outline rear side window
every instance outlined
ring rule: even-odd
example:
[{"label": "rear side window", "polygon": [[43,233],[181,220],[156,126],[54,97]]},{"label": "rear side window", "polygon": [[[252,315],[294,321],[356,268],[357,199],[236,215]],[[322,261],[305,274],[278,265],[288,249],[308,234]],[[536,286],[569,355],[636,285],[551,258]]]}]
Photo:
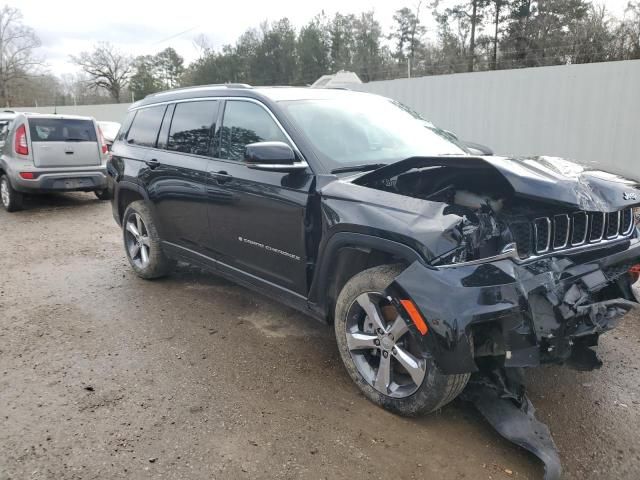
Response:
[{"label": "rear side window", "polygon": [[190,102],[178,103],[175,107],[168,138],[167,149],[179,152],[201,155],[211,156],[210,146],[212,137],[215,130],[215,123],[218,112],[218,101],[198,101]]},{"label": "rear side window", "polygon": [[220,153],[220,158],[239,161],[243,159],[245,146],[251,143],[266,141],[279,141],[288,143],[281,130],[265,109],[254,103],[243,101],[227,101],[224,116],[221,132]]},{"label": "rear side window", "polygon": [[28,118],[31,142],[58,142],[71,141],[80,142],[84,141],[89,142],[97,142],[94,123],[90,120],[53,118]]},{"label": "rear side window", "polygon": [[162,120],[166,105],[151,107],[138,110],[132,124],[127,136],[127,142],[131,144],[150,147],[154,147]]}]

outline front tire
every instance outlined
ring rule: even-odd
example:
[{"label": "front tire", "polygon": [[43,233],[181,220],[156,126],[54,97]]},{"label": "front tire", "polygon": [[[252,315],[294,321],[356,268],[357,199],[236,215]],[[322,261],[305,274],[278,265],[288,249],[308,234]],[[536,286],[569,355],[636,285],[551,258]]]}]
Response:
[{"label": "front tire", "polygon": [[135,201],[128,206],[123,217],[123,237],[127,258],[131,266],[138,276],[145,279],[153,279],[165,276],[174,268],[174,262],[165,255],[162,249],[161,242],[150,210],[144,201]]},{"label": "front tire", "polygon": [[4,208],[9,212],[13,212],[21,210],[23,206],[23,194],[13,189],[7,175],[4,174],[0,176],[0,200]]},{"label": "front tire", "polygon": [[344,364],[350,376],[368,399],[385,409],[404,416],[414,416],[430,413],[444,406],[460,394],[468,382],[470,374],[446,375],[437,368],[430,352],[423,350],[420,343],[414,339],[394,306],[384,295],[384,291],[401,272],[403,267],[396,265],[383,265],[366,270],[356,275],[347,282],[337,300],[334,327],[339,351]]}]

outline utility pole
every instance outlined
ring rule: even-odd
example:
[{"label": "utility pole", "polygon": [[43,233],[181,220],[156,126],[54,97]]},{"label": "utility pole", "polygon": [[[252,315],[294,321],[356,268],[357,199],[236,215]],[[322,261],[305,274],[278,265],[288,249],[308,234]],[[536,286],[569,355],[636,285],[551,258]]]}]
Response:
[{"label": "utility pole", "polygon": [[409,57],[407,57],[407,78],[411,78],[411,58]]}]

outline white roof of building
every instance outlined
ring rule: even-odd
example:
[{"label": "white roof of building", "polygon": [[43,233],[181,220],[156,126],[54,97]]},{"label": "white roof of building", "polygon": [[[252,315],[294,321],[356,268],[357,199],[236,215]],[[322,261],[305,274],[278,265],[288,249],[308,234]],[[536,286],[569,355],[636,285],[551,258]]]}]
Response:
[{"label": "white roof of building", "polygon": [[334,74],[323,75],[311,85],[314,88],[347,88],[355,84],[361,84],[363,83],[357,75],[356,73],[342,70]]}]

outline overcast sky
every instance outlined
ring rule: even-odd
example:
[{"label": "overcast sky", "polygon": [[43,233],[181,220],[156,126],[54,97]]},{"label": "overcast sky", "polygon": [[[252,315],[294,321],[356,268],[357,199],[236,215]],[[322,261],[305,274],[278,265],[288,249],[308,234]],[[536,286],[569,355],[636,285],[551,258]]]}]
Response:
[{"label": "overcast sky", "polygon": [[[418,0],[324,0],[317,2],[297,0],[239,1],[228,2],[185,0],[173,3],[158,1],[109,0],[102,2],[89,2],[85,0],[66,0],[54,2],[43,0],[23,0],[12,5],[19,8],[24,16],[24,22],[35,30],[42,42],[40,54],[45,57],[50,71],[55,74],[70,73],[78,70],[69,61],[69,56],[91,48],[98,41],[109,41],[131,55],[153,54],[169,46],[174,48],[189,62],[198,54],[192,39],[201,34],[205,34],[216,49],[227,43],[234,43],[238,36],[248,28],[257,26],[264,20],[272,21],[287,16],[298,28],[322,10],[328,15],[336,13],[357,13],[372,9],[385,30],[389,29],[394,11],[406,5],[412,7]],[[606,6],[613,13],[621,17],[628,0],[606,0]],[[426,12],[420,16],[422,21],[433,28],[433,21],[430,13]]]}]

